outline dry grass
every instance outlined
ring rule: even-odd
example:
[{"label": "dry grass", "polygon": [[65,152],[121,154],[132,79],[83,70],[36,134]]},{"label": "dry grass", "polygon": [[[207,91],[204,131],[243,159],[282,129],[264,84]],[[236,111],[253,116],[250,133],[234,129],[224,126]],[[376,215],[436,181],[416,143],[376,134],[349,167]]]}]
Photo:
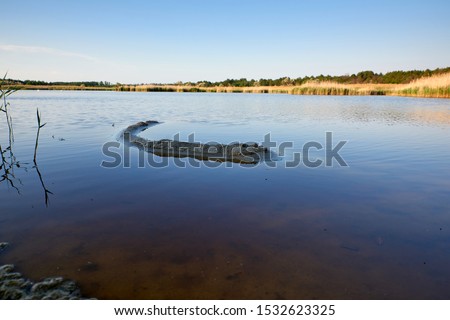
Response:
[{"label": "dry grass", "polygon": [[398,95],[408,96],[429,97],[446,98],[450,98],[450,73],[445,73],[447,74],[438,75],[430,77],[422,78],[405,85],[400,86],[396,89],[394,93]]},{"label": "dry grass", "polygon": [[405,85],[389,84],[343,84],[326,81],[322,82],[314,81],[308,82],[300,86],[269,86],[247,87],[207,87],[191,86],[159,85],[122,86],[118,90],[127,91],[166,92],[207,92],[230,93],[258,93],[281,94],[316,95],[395,95],[406,96],[429,97],[450,98],[450,73],[446,74],[420,79]]},{"label": "dry grass", "polygon": [[245,87],[225,87],[221,86],[213,87],[191,86],[167,85],[157,85],[153,84],[141,85],[122,85],[114,87],[94,87],[72,86],[19,86],[16,88],[25,89],[58,90],[108,90],[125,91],[148,92],[197,92],[232,93],[258,93],[281,94],[316,95],[383,95],[406,96],[425,97],[450,98],[450,73],[422,78],[405,85],[389,84],[343,84],[327,81],[323,82],[313,81],[305,83],[300,86],[267,86]]},{"label": "dry grass", "polygon": [[416,80],[406,85],[408,87],[415,87],[424,88],[422,87],[436,88],[449,87],[450,85],[450,73],[444,73],[446,74],[436,75],[431,77],[427,77]]},{"label": "dry grass", "polygon": [[56,90],[85,91],[113,91],[117,89],[113,87],[87,87],[83,86],[65,85],[11,85],[11,87],[15,89],[26,90]]},{"label": "dry grass", "polygon": [[394,85],[386,84],[342,84],[328,81],[322,82],[311,81],[313,82],[308,82],[300,86],[293,88],[292,92],[293,94],[316,95],[384,95],[388,91],[393,89]]},{"label": "dry grass", "polygon": [[408,96],[425,97],[450,98],[450,73],[421,78],[405,85],[389,84],[343,84],[332,82],[310,82],[306,83],[301,86],[293,88],[292,93],[294,94],[329,95],[393,95]]}]

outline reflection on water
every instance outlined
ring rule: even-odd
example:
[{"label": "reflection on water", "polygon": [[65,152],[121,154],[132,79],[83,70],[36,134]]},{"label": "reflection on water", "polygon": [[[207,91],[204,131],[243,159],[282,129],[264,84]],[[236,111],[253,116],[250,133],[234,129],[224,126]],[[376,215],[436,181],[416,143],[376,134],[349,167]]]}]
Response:
[{"label": "reflection on water", "polygon": [[53,194],[46,186],[43,179],[42,175],[39,169],[38,165],[36,161],[34,161],[34,165],[33,167],[36,171],[38,175],[42,188],[44,192],[45,205],[48,206],[49,202],[49,195],[52,194]]},{"label": "reflection on water", "polygon": [[[2,133],[2,136],[7,136],[7,144],[6,148],[2,147],[3,140],[0,144],[0,157],[1,159],[0,170],[2,170],[2,174],[0,179],[0,183],[6,183],[6,187],[10,187],[16,191],[19,195],[21,194],[19,186],[23,185],[20,178],[16,177],[15,170],[23,169],[28,173],[28,163],[24,163],[19,161],[14,154],[14,127],[12,117],[9,110],[9,104],[6,100],[6,94],[4,95],[3,89],[1,92],[1,97],[2,103],[0,109],[3,113],[5,118],[6,128]],[[40,130],[46,124],[41,124],[39,111],[37,111],[37,121],[38,129],[36,134],[33,161],[34,165],[32,168],[36,170],[45,196],[45,205],[48,206],[49,194],[54,194],[49,190],[47,189],[40,171],[38,165],[36,157],[38,149],[39,136]]]},{"label": "reflection on water", "polygon": [[15,177],[14,171],[16,168],[20,168],[21,165],[19,161],[16,160],[12,151],[11,146],[8,146],[4,151],[0,144],[0,154],[2,162],[0,166],[0,170],[2,170],[2,173],[0,181],[2,183],[4,182],[8,186],[16,190],[20,195],[20,191],[16,184],[20,184],[20,180]]},{"label": "reflection on water", "polygon": [[[4,183],[0,184],[0,239],[12,245],[0,255],[0,263],[14,263],[20,272],[33,279],[59,275],[76,280],[85,295],[106,298],[173,299],[177,298],[330,299],[450,299],[450,194],[449,132],[450,102],[446,100],[416,99],[392,97],[312,97],[277,95],[84,92],[19,92],[11,100],[15,122],[15,157],[31,163],[33,157],[35,110],[39,107],[48,124],[41,133],[38,161],[48,188],[56,193],[48,209],[43,202],[40,178],[21,169],[14,172],[22,182],[21,195]],[[138,168],[138,150],[130,150],[131,168],[101,169],[103,143],[114,140],[120,130],[143,119],[155,119],[165,122],[151,130],[152,138],[161,139],[194,132],[200,142],[261,141],[268,131],[277,142],[292,141],[295,146],[285,154],[281,163],[308,141],[323,141],[326,131],[332,131],[336,140],[349,140],[341,152],[350,167],[289,168],[260,165],[249,167],[223,165],[213,169],[204,166],[179,168],[171,160],[165,168]]]},{"label": "reflection on water", "polygon": [[352,108],[349,110],[343,109],[340,117],[346,120],[351,120],[359,122],[383,122],[392,125],[401,123],[405,123],[417,125],[450,125],[450,114],[449,110],[431,110],[433,109],[423,110],[419,108],[403,109],[394,109],[390,106],[387,108],[382,108],[376,109],[368,107],[362,108]]}]

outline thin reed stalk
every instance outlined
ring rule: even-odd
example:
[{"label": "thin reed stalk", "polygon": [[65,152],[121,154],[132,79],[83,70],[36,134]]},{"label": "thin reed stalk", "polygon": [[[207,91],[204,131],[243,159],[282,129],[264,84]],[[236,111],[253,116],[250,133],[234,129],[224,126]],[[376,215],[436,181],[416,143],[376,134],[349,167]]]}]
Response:
[{"label": "thin reed stalk", "polygon": [[[1,160],[0,165],[0,170],[3,170],[3,174],[0,177],[0,182],[5,181],[8,185],[12,187],[20,194],[20,189],[16,186],[15,181],[17,181],[22,184],[20,179],[16,178],[14,171],[14,168],[19,168],[22,166],[14,155],[13,151],[14,135],[12,118],[9,111],[9,103],[6,99],[7,97],[17,90],[3,87],[4,80],[6,76],[2,79],[0,79],[0,111],[4,113],[5,115],[7,125],[9,145],[5,150],[0,143],[0,156]],[[53,194],[48,188],[47,190],[37,163],[37,152],[39,143],[40,129],[44,127],[47,123],[41,124],[41,116],[37,108],[37,121],[38,125],[35,144],[33,161],[39,180],[44,191],[46,207],[48,206],[49,198],[49,194]]]},{"label": "thin reed stalk", "polygon": [[40,114],[38,108],[37,111],[37,119],[38,125],[36,137],[34,152],[34,155],[33,160],[36,165],[36,159],[38,147],[40,131],[40,129],[46,125],[46,123],[45,123],[41,125],[41,119]]}]

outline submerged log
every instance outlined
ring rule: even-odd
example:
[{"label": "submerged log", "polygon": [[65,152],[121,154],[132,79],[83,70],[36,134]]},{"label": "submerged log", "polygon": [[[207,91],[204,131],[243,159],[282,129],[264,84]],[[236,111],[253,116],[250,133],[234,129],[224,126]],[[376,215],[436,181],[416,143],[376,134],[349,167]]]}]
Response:
[{"label": "submerged log", "polygon": [[157,140],[150,140],[138,136],[139,133],[154,125],[159,124],[159,121],[149,120],[150,121],[139,122],[128,127],[123,131],[124,140],[137,147],[154,154],[165,157],[190,157],[200,160],[226,162],[227,161],[248,164],[255,164],[268,158],[270,154],[269,150],[265,147],[253,142],[251,143],[213,144],[204,144],[196,142],[185,142],[167,139]]}]

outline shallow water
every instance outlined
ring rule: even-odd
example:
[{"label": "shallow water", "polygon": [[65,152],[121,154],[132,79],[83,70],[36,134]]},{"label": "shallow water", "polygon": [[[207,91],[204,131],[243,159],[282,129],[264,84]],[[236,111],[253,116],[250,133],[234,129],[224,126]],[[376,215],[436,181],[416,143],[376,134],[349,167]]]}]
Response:
[{"label": "shallow water", "polygon": [[[19,193],[4,181],[0,183],[0,241],[8,241],[12,245],[0,255],[0,263],[14,263],[20,272],[34,280],[59,275],[76,280],[85,295],[109,299],[247,298],[252,299],[450,299],[450,100],[385,97],[320,97],[250,94],[75,92],[16,92],[10,99],[15,135],[14,154],[23,166],[14,170]],[[192,160],[151,157],[130,149],[129,164],[107,169],[99,164],[112,159],[101,152],[106,142],[116,142],[119,131],[136,122],[149,119],[164,122],[143,132],[142,136],[153,139],[172,138],[177,134],[185,141],[192,132],[198,142],[262,141],[268,132],[273,142],[293,142],[273,167],[264,162],[255,166],[224,163],[216,165]],[[347,140],[340,154],[349,166],[341,167],[335,160],[332,167],[309,168],[303,164],[290,168],[285,167],[308,141],[316,141],[324,145],[326,132],[333,132],[333,145]],[[37,107],[47,125],[42,130],[37,160],[44,183],[51,192],[47,208],[39,178],[32,164]],[[147,164],[140,168],[139,156],[168,164],[158,168]],[[2,147],[6,142],[6,125],[1,117],[0,127]],[[312,150],[312,159],[325,160],[325,150]]]}]

